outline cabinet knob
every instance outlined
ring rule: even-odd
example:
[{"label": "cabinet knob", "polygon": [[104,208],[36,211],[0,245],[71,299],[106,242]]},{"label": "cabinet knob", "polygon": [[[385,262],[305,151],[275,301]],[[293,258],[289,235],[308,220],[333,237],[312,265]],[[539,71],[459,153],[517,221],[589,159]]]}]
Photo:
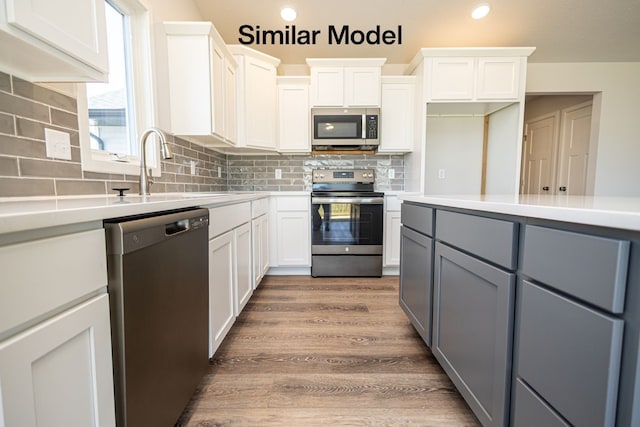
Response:
[{"label": "cabinet knob", "polygon": [[565,192],[566,192],[567,189],[566,186],[562,186],[558,188],[560,189],[558,190]]},{"label": "cabinet knob", "polygon": [[549,191],[549,186],[546,186],[542,187],[542,190],[545,191]]}]

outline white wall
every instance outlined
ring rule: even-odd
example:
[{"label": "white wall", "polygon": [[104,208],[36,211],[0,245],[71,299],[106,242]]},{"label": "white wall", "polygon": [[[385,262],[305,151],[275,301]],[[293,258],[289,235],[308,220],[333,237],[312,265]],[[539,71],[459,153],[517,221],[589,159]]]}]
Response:
[{"label": "white wall", "polygon": [[525,102],[525,122],[529,121],[529,120],[541,117],[559,110],[590,101],[592,101],[593,97],[592,95],[554,95],[550,96],[539,96]]},{"label": "white wall", "polygon": [[[483,140],[484,128],[484,117],[447,117],[428,117],[426,128],[426,148],[425,155],[426,159],[425,194],[480,194],[481,186]],[[438,174],[439,170],[444,170],[445,175],[444,179],[440,179]]]},{"label": "white wall", "polygon": [[600,103],[594,101],[594,118],[599,117],[598,144],[596,163],[594,194],[612,196],[640,196],[640,133],[638,127],[640,116],[640,63],[529,63],[527,71],[527,79],[526,90],[527,94],[580,93],[596,93],[601,92]]},{"label": "white wall", "polygon": [[520,111],[520,103],[515,103],[507,107],[493,113],[489,117],[485,190],[485,194],[516,194],[519,190],[516,186],[516,175],[518,152],[518,127]]}]

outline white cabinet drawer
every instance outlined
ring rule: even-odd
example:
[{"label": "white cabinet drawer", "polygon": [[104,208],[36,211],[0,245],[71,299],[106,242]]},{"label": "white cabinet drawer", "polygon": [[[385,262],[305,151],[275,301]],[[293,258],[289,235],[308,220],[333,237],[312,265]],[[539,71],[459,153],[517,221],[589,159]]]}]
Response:
[{"label": "white cabinet drawer", "polygon": [[0,247],[0,269],[3,275],[3,284],[0,288],[0,334],[25,322],[38,317],[107,285],[105,234],[103,228],[79,233],[71,234]]},{"label": "white cabinet drawer", "polygon": [[265,198],[261,199],[255,200],[251,202],[251,206],[252,212],[250,217],[255,218],[264,214],[268,213],[269,209],[269,198]]},{"label": "white cabinet drawer", "polygon": [[245,202],[243,203],[236,204],[213,208],[210,209],[209,230],[209,238],[212,238],[235,228],[251,220],[251,202]]},{"label": "white cabinet drawer", "polygon": [[307,196],[296,196],[294,197],[279,197],[276,199],[277,207],[277,211],[306,211],[310,209],[310,198]]}]

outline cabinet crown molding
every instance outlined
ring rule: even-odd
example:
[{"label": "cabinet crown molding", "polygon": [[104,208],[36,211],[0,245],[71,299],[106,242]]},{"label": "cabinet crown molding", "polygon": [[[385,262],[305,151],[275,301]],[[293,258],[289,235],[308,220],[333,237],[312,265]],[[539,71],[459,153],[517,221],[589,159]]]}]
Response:
[{"label": "cabinet crown molding", "polygon": [[386,62],[386,58],[307,58],[306,61],[307,65],[311,67],[374,67],[378,66],[380,67]]},{"label": "cabinet crown molding", "polygon": [[534,47],[459,47],[457,48],[421,48],[410,63],[406,72],[412,72],[418,65],[422,61],[426,58],[433,57],[519,57],[528,57],[537,49]]},{"label": "cabinet crown molding", "polygon": [[234,44],[226,46],[233,55],[241,55],[250,56],[254,58],[258,59],[276,67],[281,63],[280,59],[274,57],[249,47],[243,45]]}]

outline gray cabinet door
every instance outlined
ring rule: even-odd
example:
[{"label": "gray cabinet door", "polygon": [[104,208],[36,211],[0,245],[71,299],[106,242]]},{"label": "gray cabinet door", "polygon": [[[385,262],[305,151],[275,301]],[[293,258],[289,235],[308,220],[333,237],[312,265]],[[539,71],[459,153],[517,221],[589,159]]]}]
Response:
[{"label": "gray cabinet door", "polygon": [[525,385],[521,379],[517,378],[514,384],[513,421],[513,427],[570,427],[560,416],[532,391]]},{"label": "gray cabinet door", "polygon": [[399,303],[420,335],[428,346],[431,347],[432,286],[432,267],[433,259],[432,239],[402,225],[401,232],[401,243],[400,288]]},{"label": "gray cabinet door", "polygon": [[507,409],[509,405],[513,316],[513,298],[516,274],[509,273],[436,241],[434,266],[433,339],[433,353],[483,425],[488,426],[503,426],[507,424]]},{"label": "gray cabinet door", "polygon": [[[574,426],[615,426],[617,396],[622,344],[623,320],[607,315],[523,280],[519,292],[519,326],[517,336],[517,375],[567,420]],[[516,414],[519,409],[516,401]]]}]

